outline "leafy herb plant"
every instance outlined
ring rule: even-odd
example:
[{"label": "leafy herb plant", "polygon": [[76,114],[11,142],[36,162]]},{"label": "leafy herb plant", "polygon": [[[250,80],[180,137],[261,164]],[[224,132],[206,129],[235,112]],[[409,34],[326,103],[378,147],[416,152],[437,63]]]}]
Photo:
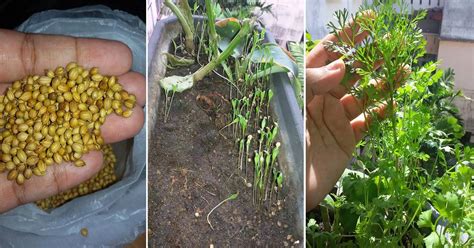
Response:
[{"label": "leafy herb plant", "polygon": [[[356,15],[350,15],[346,10],[336,12],[337,23],[329,23],[329,27],[337,37],[337,41],[324,45],[329,49],[340,54],[346,63],[346,76],[342,83],[352,95],[364,100],[360,107],[373,120],[368,129],[367,137],[359,143],[350,169],[347,169],[334,191],[308,216],[307,229],[307,247],[373,247],[378,244],[387,247],[472,247],[474,230],[473,193],[472,187],[474,155],[472,148],[464,145],[459,140],[463,135],[462,126],[457,116],[457,111],[452,102],[461,93],[453,91],[453,73],[440,71],[437,63],[418,64],[418,59],[425,54],[425,42],[416,23],[425,17],[425,11],[413,15],[403,1],[376,1],[371,5],[364,5]],[[371,110],[385,104],[387,109],[383,120],[374,115]],[[355,37],[363,32],[368,32],[368,38],[359,45],[355,45]],[[359,25],[354,25],[350,33],[340,32],[350,19]],[[360,78],[355,88],[348,82],[355,76]]]}]

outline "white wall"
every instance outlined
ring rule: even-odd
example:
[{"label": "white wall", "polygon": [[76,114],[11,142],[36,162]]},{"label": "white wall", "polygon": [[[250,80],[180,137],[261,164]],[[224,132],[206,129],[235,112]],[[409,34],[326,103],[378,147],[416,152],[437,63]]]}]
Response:
[{"label": "white wall", "polygon": [[312,34],[313,39],[320,39],[329,33],[326,26],[330,21],[334,21],[333,15],[335,11],[346,8],[350,13],[355,13],[358,9],[361,4],[362,4],[363,0],[306,0],[306,23],[307,31]]},{"label": "white wall", "polygon": [[157,21],[160,20],[160,11],[162,3],[162,0],[147,0],[146,3],[147,19],[146,23],[147,31],[147,40],[151,37],[151,33],[152,34]]},{"label": "white wall", "polygon": [[[327,23],[334,20],[333,15],[336,10],[340,10],[345,8],[351,13],[355,13],[358,9],[360,5],[365,1],[362,0],[306,0],[306,27],[308,32],[312,35],[313,39],[320,39],[327,35],[328,31],[326,27]],[[414,10],[436,8],[443,8],[445,0],[405,0],[406,3],[410,5]],[[369,0],[367,2],[371,4],[372,0]]]},{"label": "white wall", "polygon": [[[438,58],[441,62],[441,68],[453,68],[455,73],[455,88],[462,90],[467,97],[474,99],[474,42],[462,42],[458,41],[440,40]],[[456,100],[456,105],[460,108],[462,117],[463,117],[466,130],[474,133],[474,100],[468,100],[460,98]]]},{"label": "white wall", "polygon": [[305,0],[266,0],[265,3],[268,4],[273,4],[272,9],[273,15],[267,13],[262,16],[263,21],[262,21],[266,28],[271,32],[275,39],[277,39],[280,41],[280,45],[284,45],[288,41],[299,41],[303,38],[304,32],[304,6]]}]

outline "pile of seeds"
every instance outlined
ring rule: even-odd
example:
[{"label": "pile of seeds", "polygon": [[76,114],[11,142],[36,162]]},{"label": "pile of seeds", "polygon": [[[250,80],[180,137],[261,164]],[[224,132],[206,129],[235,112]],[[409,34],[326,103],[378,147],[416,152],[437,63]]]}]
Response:
[{"label": "pile of seeds", "polygon": [[97,191],[107,187],[112,184],[116,182],[117,178],[115,174],[116,157],[110,145],[104,145],[102,149],[103,155],[103,167],[95,176],[81,184],[67,191],[63,192],[59,194],[46,199],[36,202],[37,206],[44,210],[60,207],[59,206],[75,198],[88,194],[93,193]]},{"label": "pile of seeds", "polygon": [[86,165],[81,156],[91,150],[100,150],[104,143],[100,129],[108,115],[112,113],[125,117],[130,117],[136,102],[136,97],[124,90],[115,76],[102,76],[97,68],[86,69],[72,62],[65,67],[59,67],[54,70],[47,70],[44,76],[29,76],[20,81],[16,81],[7,89],[6,94],[0,96],[0,140],[1,144],[0,173],[7,171],[9,180],[15,180],[20,185],[35,175],[40,176],[45,174],[48,166],[65,162],[73,162],[75,166],[81,167]]}]

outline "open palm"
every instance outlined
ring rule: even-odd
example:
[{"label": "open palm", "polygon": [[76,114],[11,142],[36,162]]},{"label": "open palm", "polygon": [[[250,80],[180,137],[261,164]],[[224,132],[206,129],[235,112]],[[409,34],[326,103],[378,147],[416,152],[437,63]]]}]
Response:
[{"label": "open palm", "polygon": [[[136,135],[142,127],[144,122],[144,114],[143,107],[145,103],[145,79],[143,75],[130,71],[132,63],[132,55],[130,49],[120,42],[96,39],[76,38],[61,36],[27,34],[6,30],[0,30],[0,81],[0,92],[4,93],[14,80],[18,80],[28,75],[35,74],[43,74],[45,69],[53,69],[59,66],[64,66],[71,61],[75,61],[86,68],[98,67],[103,75],[119,75],[118,78],[124,89],[137,96],[137,105],[133,110],[133,114],[128,118],[120,117],[114,114],[109,115],[100,130],[106,143],[112,143],[127,139]],[[19,205],[43,199],[71,188],[90,178],[100,170],[102,165],[102,153],[98,151],[92,151],[81,157],[87,164],[79,169],[70,163],[49,166],[45,175],[40,177],[36,176],[26,181],[23,185],[19,185],[14,181],[8,181],[6,173],[0,173],[0,214]]]}]

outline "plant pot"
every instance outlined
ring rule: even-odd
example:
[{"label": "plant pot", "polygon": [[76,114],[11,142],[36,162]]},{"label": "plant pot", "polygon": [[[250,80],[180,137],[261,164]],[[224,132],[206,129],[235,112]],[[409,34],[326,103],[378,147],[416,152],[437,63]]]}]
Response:
[{"label": "plant pot", "polygon": [[[279,159],[281,168],[285,179],[284,192],[288,202],[292,202],[290,212],[294,217],[294,222],[298,228],[297,233],[303,234],[304,230],[304,201],[303,186],[304,180],[303,167],[303,118],[301,110],[298,106],[294,91],[287,73],[272,74],[270,80],[274,96],[271,104],[274,116],[278,122],[280,129],[280,137],[282,145]],[[148,125],[150,132],[148,137],[154,137],[154,128],[157,123],[157,116],[159,107],[160,89],[159,80],[165,76],[167,60],[163,53],[169,51],[171,41],[177,37],[182,31],[181,26],[176,17],[171,17],[159,21],[156,25],[148,44]],[[265,42],[276,42],[270,33],[266,31],[265,36]],[[205,18],[200,16],[193,17],[197,23],[201,21]]]}]

